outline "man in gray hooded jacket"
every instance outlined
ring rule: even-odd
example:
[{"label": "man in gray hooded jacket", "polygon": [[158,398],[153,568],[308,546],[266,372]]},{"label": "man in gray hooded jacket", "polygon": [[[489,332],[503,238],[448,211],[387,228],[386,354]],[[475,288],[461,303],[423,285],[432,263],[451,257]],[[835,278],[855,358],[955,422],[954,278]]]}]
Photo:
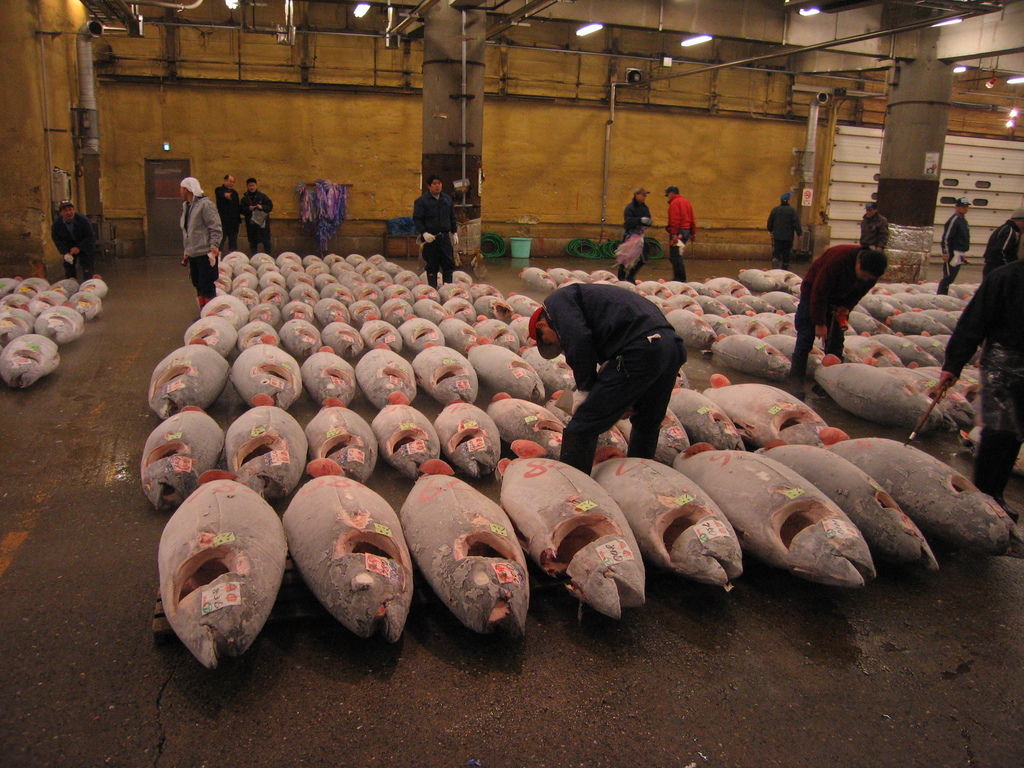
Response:
[{"label": "man in gray hooded jacket", "polygon": [[215,281],[218,275],[217,267],[222,230],[219,214],[213,202],[205,196],[198,180],[193,177],[187,177],[180,182],[180,193],[183,203],[180,224],[182,230],[184,255],[182,263],[189,266],[191,280],[196,289],[200,309],[216,295]]}]

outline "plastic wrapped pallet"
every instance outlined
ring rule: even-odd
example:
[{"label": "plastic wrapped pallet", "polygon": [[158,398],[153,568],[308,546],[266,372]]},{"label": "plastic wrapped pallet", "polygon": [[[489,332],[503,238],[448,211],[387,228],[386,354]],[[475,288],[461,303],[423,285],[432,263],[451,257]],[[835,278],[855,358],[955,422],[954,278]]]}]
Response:
[{"label": "plastic wrapped pallet", "polygon": [[889,266],[881,279],[888,282],[917,282],[925,277],[924,272],[929,258],[933,235],[933,227],[914,227],[890,224],[888,242],[885,250]]}]

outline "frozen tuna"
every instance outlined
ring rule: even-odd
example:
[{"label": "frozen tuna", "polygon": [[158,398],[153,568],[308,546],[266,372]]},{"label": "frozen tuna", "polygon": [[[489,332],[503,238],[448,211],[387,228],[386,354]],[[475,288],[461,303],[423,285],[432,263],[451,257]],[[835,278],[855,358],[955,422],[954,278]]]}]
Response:
[{"label": "frozen tuna", "polygon": [[230,425],[226,433],[224,451],[227,468],[242,483],[268,498],[275,499],[285,497],[296,487],[303,473],[307,451],[307,439],[297,421],[281,408],[270,405],[257,405],[244,413]]},{"label": "frozen tuna", "polygon": [[162,511],[177,508],[199,485],[199,478],[207,471],[215,468],[220,458],[224,443],[224,433],[216,422],[199,408],[189,406],[164,421],[151,432],[143,450],[140,473],[143,490],[155,508]]},{"label": "frozen tuna", "polygon": [[875,570],[867,544],[854,524],[827,496],[795,472],[765,455],[734,451],[707,451],[677,460],[674,467],[698,484],[716,503],[732,524],[744,550],[767,563],[809,580],[834,586],[861,587],[875,577]]},{"label": "frozen tuna", "polygon": [[433,322],[419,317],[414,317],[408,319],[398,327],[398,331],[402,338],[404,348],[415,354],[422,352],[428,345],[445,346],[445,340],[442,332]]},{"label": "frozen tuna", "polygon": [[733,369],[761,378],[777,381],[782,381],[788,376],[790,368],[790,360],[775,347],[759,338],[748,335],[737,334],[718,339],[711,347],[715,360]]},{"label": "frozen tuna", "polygon": [[[502,440],[511,446],[554,458],[558,458],[561,449],[563,424],[559,417],[544,407],[526,400],[511,397],[505,393],[498,393],[487,408],[487,413],[497,426]],[[537,447],[531,449],[524,445],[523,441],[533,444]]]},{"label": "frozen tuna", "polygon": [[529,601],[529,583],[525,558],[507,515],[495,503],[461,480],[442,474],[426,474],[417,481],[401,509],[400,516],[413,555],[419,568],[439,598],[466,627],[480,633],[500,632],[516,637],[523,637]]},{"label": "frozen tuna", "polygon": [[452,402],[444,408],[433,423],[445,457],[460,471],[474,478],[481,477],[495,470],[500,457],[501,443],[498,427],[487,413],[470,403]]},{"label": "frozen tuna", "polygon": [[441,321],[439,327],[445,338],[446,345],[465,355],[471,346],[477,344],[478,336],[474,328],[467,323],[460,319],[452,317]]},{"label": "frozen tuna", "polygon": [[299,319],[292,319],[285,322],[280,329],[279,334],[283,348],[297,360],[304,360],[319,349],[322,345],[321,334],[313,324],[305,320]]},{"label": "frozen tuna", "polygon": [[732,525],[718,507],[696,483],[670,467],[653,460],[634,458],[613,458],[596,466],[592,475],[613,498],[629,522],[641,552],[649,563],[703,583],[726,586],[742,574],[742,553]]},{"label": "frozen tuna", "polygon": [[170,353],[154,369],[148,390],[148,401],[151,408],[160,418],[165,418],[190,405],[205,409],[217,399],[227,382],[229,367],[224,358],[213,349],[201,344],[189,344]]},{"label": "frozen tuna", "polygon": [[214,669],[223,656],[239,656],[248,649],[262,628],[273,607],[283,575],[287,551],[285,533],[276,512],[257,494],[242,484],[227,479],[218,479],[204,484],[181,505],[166,524],[160,540],[158,558],[161,599],[168,622],[182,642],[205,667]]},{"label": "frozen tuna", "polygon": [[213,349],[226,358],[235,348],[238,337],[238,331],[232,323],[220,316],[209,316],[196,321],[189,326],[184,335],[184,343],[187,345],[197,341]]},{"label": "frozen tuna", "polygon": [[571,368],[565,360],[564,355],[560,355],[550,360],[543,357],[535,346],[530,346],[522,350],[521,356],[537,373],[543,383],[546,392],[554,392],[560,390],[572,390],[575,386],[575,379]]},{"label": "frozen tuna", "polygon": [[15,388],[27,388],[43,377],[53,372],[59,364],[60,357],[57,345],[50,338],[37,334],[32,333],[18,336],[0,351],[0,375],[8,386]]},{"label": "frozen tuna", "polygon": [[475,402],[478,392],[478,381],[477,374],[468,360],[453,349],[443,346],[431,346],[419,353],[412,362],[418,386],[437,402],[447,404],[456,401]]},{"label": "frozen tuna", "polygon": [[365,348],[365,344],[358,330],[344,322],[333,322],[325,327],[321,335],[323,344],[330,346],[340,357],[349,360],[354,360],[362,354]]},{"label": "frozen tuna", "polygon": [[921,532],[894,500],[876,481],[854,465],[834,452],[814,446],[800,445],[785,445],[772,448],[766,453],[770,458],[787,466],[820,490],[842,509],[861,532],[875,558],[884,561],[921,566],[930,570],[936,570],[938,565],[928,544]]},{"label": "frozen tuna", "polygon": [[299,365],[293,357],[283,350],[269,344],[256,344],[240,353],[231,368],[231,380],[242,399],[250,404],[256,395],[267,395],[277,407],[288,409],[301,394],[302,384]]},{"label": "frozen tuna", "polygon": [[328,399],[335,399],[347,406],[355,396],[357,386],[355,372],[351,365],[333,352],[330,347],[322,347],[320,351],[313,354],[301,365],[300,372],[304,388],[313,400],[319,405],[324,405]]},{"label": "frozen tuna", "polygon": [[909,445],[882,438],[859,438],[829,448],[859,468],[871,477],[889,493],[926,536],[933,536],[959,547],[995,555],[1024,556],[1024,548],[1020,532],[1000,506],[990,497],[980,491],[965,477],[937,459]]},{"label": "frozen tuna", "polygon": [[74,341],[84,333],[84,319],[74,310],[65,306],[56,306],[41,312],[35,319],[34,328],[35,333],[47,337],[61,345]]},{"label": "frozen tuna", "polygon": [[382,408],[389,403],[392,395],[400,392],[408,403],[414,400],[417,392],[414,373],[409,363],[389,349],[372,349],[357,361],[355,368],[357,381],[362,392],[372,404],[378,408]]},{"label": "frozen tuna", "polygon": [[407,478],[414,479],[419,475],[421,465],[433,459],[438,459],[440,454],[440,444],[436,431],[431,423],[421,412],[405,403],[401,395],[396,393],[393,398],[393,404],[383,407],[373,420],[371,426],[376,437],[381,457]]},{"label": "frozen tuna", "polygon": [[204,305],[200,313],[202,317],[218,316],[230,322],[238,330],[249,321],[249,310],[241,300],[231,295],[219,295]]},{"label": "frozen tuna", "polygon": [[537,372],[517,354],[507,349],[490,344],[483,344],[472,347],[468,354],[469,359],[481,379],[495,392],[505,392],[514,397],[541,403],[544,398],[544,386]]},{"label": "frozen tuna", "polygon": [[609,494],[593,479],[576,469],[550,459],[516,459],[503,467],[500,502],[512,520],[531,559],[550,576],[565,579],[569,591],[599,612],[613,618],[620,618],[622,609],[643,606],[645,591],[645,571],[635,539],[624,516]]},{"label": "frozen tuna", "polygon": [[321,459],[329,459],[341,466],[346,476],[365,483],[376,466],[378,450],[377,440],[370,425],[358,414],[340,404],[330,402],[310,420],[305,429],[308,446],[308,455],[311,462]]},{"label": "frozen tuna", "polygon": [[[344,626],[359,637],[367,638],[379,633],[388,642],[396,642],[402,634],[411,602],[413,587],[412,562],[397,514],[380,495],[355,480],[335,474],[324,474],[306,483],[296,494],[282,518],[292,557],[306,584],[324,607]],[[325,469],[322,463],[315,471]]]}]

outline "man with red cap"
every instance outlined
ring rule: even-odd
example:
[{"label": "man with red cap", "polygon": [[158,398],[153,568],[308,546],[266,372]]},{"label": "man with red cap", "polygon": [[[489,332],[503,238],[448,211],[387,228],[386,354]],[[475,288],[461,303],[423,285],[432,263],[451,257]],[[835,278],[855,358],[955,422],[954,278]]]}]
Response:
[{"label": "man with red cap", "polygon": [[573,284],[558,289],[549,295],[530,319],[529,332],[543,358],[552,359],[562,352],[575,375],[574,414],[563,434],[561,461],[589,474],[592,468],[598,437],[629,412],[632,428],[628,451],[629,457],[652,458],[656,450],[660,429],[679,370],[686,359],[685,347],[661,312],[648,300],[626,289],[608,285]]}]

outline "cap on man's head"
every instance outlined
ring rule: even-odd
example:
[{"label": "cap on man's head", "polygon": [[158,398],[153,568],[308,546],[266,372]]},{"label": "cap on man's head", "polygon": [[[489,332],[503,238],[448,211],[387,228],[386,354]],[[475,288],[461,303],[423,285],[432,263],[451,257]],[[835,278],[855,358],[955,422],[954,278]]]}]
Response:
[{"label": "cap on man's head", "polygon": [[633,194],[635,195],[644,194],[648,194],[649,192],[650,191],[642,187],[639,187],[634,190]]},{"label": "cap on man's head", "polygon": [[253,177],[251,177],[246,180],[246,184],[253,183],[253,184],[257,183],[257,179]]},{"label": "cap on man's head", "polygon": [[561,350],[559,345],[545,342],[540,336],[538,326],[539,321],[543,320],[547,323],[547,317],[544,306],[541,306],[536,309],[530,319],[528,329],[529,336],[536,342],[539,354],[546,359],[552,359],[556,357],[560,354]]},{"label": "cap on man's head", "polygon": [[1012,220],[1024,220],[1024,207],[1020,207],[1011,213],[1010,218]]},{"label": "cap on man's head", "polygon": [[783,193],[780,197],[780,202],[784,203],[788,202],[791,198],[792,196],[790,192],[785,192],[787,193]]},{"label": "cap on man's head", "polygon": [[868,210],[873,210],[877,209],[877,203],[872,201],[871,202],[867,202],[865,205],[865,209]]},{"label": "cap on man's head", "polygon": [[672,194],[679,194],[680,192],[679,188],[675,185],[671,185],[666,188],[664,193],[666,196]]},{"label": "cap on man's head", "polygon": [[971,205],[971,201],[965,197],[961,197],[955,200],[955,205],[959,207],[967,207]]},{"label": "cap on man's head", "polygon": [[58,210],[62,211],[69,208],[75,208],[74,203],[68,200],[64,200],[59,203]]}]

